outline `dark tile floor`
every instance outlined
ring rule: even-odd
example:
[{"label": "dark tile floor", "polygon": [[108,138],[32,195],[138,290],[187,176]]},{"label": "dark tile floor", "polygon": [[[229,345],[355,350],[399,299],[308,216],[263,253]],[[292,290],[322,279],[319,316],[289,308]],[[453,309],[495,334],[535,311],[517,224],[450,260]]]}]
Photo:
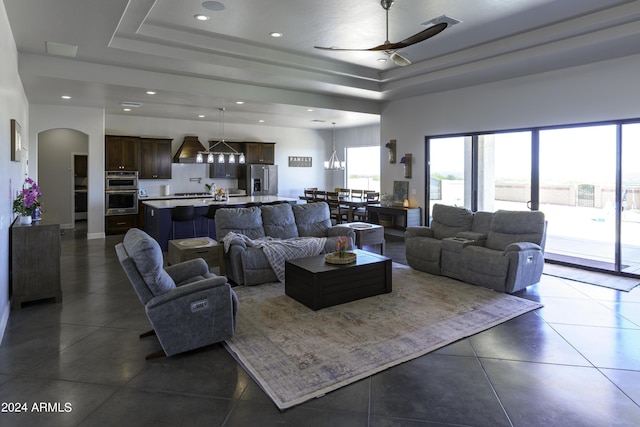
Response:
[{"label": "dark tile floor", "polygon": [[[91,241],[68,231],[63,237],[62,275],[63,279],[63,304],[37,303],[12,312],[0,351],[0,426],[179,426],[447,426],[639,426],[640,418],[640,287],[625,293],[547,276],[518,296],[542,302],[544,307],[498,326],[281,413],[220,344],[175,357],[145,361],[144,356],[160,347],[153,337],[140,340],[137,334],[150,329],[143,310],[115,257],[113,247],[122,237]],[[404,259],[403,242],[389,238],[386,252],[401,263]],[[18,404],[27,403],[26,413],[12,413]],[[40,401],[50,405],[37,412]]]}]

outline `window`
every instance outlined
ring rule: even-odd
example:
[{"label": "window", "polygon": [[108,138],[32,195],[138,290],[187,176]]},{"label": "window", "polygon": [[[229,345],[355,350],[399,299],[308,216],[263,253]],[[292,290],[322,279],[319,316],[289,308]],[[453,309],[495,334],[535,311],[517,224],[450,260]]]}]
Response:
[{"label": "window", "polygon": [[347,147],[346,161],[347,183],[347,188],[352,189],[358,189],[374,191],[380,192],[380,156],[381,148],[378,146],[365,146],[361,147]]}]

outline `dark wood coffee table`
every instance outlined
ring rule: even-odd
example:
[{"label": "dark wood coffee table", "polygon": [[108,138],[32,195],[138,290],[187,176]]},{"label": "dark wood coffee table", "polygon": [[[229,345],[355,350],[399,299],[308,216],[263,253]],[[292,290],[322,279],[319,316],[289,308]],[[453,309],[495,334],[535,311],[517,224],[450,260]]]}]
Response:
[{"label": "dark wood coffee table", "polygon": [[325,263],[325,255],[289,260],[285,262],[285,294],[312,309],[316,310],[392,291],[392,262],[390,258],[361,250],[352,250],[358,255],[355,263],[340,265]]}]

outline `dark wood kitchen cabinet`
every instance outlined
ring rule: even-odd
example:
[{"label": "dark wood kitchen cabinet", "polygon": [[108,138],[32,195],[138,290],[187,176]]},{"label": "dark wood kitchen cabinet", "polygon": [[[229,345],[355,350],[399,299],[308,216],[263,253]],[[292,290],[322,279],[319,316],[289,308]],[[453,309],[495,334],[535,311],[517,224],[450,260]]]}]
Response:
[{"label": "dark wood kitchen cabinet", "polygon": [[12,309],[20,309],[23,302],[52,299],[56,302],[62,302],[60,256],[61,258],[60,223],[48,214],[40,220],[28,225],[21,225],[17,219],[10,228],[10,261],[11,305]]},{"label": "dark wood kitchen cabinet", "polygon": [[260,143],[248,142],[244,144],[245,148],[246,163],[249,164],[274,164],[275,160],[275,143]]},{"label": "dark wood kitchen cabinet", "polygon": [[105,171],[137,171],[139,168],[139,146],[140,138],[129,136],[115,136],[107,135],[105,138]]},{"label": "dark wood kitchen cabinet", "polygon": [[[223,163],[218,163],[218,156],[214,156],[214,162],[210,166],[210,178],[225,178],[234,179],[239,177],[239,158],[237,154],[235,156],[235,163],[229,163],[229,156],[224,154],[225,162]],[[239,153],[243,151],[243,146],[239,143],[226,143],[237,152]],[[220,148],[221,152],[232,151],[230,150],[225,150],[224,148]],[[214,143],[210,140],[210,144]],[[222,145],[217,146],[221,147]]]},{"label": "dark wood kitchen cabinet", "polygon": [[126,233],[130,228],[138,228],[138,214],[127,214],[125,215],[117,215],[105,216],[105,232],[107,235],[122,234]]},{"label": "dark wood kitchen cabinet", "polygon": [[139,156],[140,162],[139,179],[171,179],[171,165],[172,161],[171,148],[172,139],[162,138],[140,138],[139,145]]}]

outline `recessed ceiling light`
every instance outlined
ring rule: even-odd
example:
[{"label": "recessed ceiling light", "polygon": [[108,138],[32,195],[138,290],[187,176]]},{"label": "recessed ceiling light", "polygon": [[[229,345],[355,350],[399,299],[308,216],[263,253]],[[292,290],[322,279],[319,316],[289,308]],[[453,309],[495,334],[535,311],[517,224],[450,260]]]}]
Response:
[{"label": "recessed ceiling light", "polygon": [[259,120],[259,123],[264,123],[265,121],[266,120],[261,120],[263,119]]},{"label": "recessed ceiling light", "polygon": [[206,9],[214,11],[220,11],[225,9],[225,5],[223,3],[216,1],[203,1],[202,6]]},{"label": "recessed ceiling light", "polygon": [[270,32],[269,35],[274,38],[278,38],[283,37],[283,33],[281,32]]},{"label": "recessed ceiling light", "polygon": [[123,111],[129,112],[130,110],[131,112],[131,108],[124,108]]},{"label": "recessed ceiling light", "polygon": [[155,95],[156,93],[156,91],[149,90],[145,92],[149,95]]},{"label": "recessed ceiling light", "polygon": [[379,62],[386,62],[387,60],[387,58],[385,57],[381,57],[376,60]]},{"label": "recessed ceiling light", "polygon": [[198,118],[205,118],[205,115],[204,114],[200,114],[199,113]]},{"label": "recessed ceiling light", "polygon": [[305,111],[309,112],[313,112],[315,110],[313,108],[309,108]]},{"label": "recessed ceiling light", "polygon": [[61,98],[67,100],[71,99],[71,96],[67,95],[62,95]]},{"label": "recessed ceiling light", "polygon": [[236,101],[235,103],[239,105],[242,105],[246,102],[242,101]]},{"label": "recessed ceiling light", "polygon": [[206,21],[210,19],[210,17],[206,15],[202,14],[197,14],[193,16],[195,17],[194,18],[200,21]]}]

